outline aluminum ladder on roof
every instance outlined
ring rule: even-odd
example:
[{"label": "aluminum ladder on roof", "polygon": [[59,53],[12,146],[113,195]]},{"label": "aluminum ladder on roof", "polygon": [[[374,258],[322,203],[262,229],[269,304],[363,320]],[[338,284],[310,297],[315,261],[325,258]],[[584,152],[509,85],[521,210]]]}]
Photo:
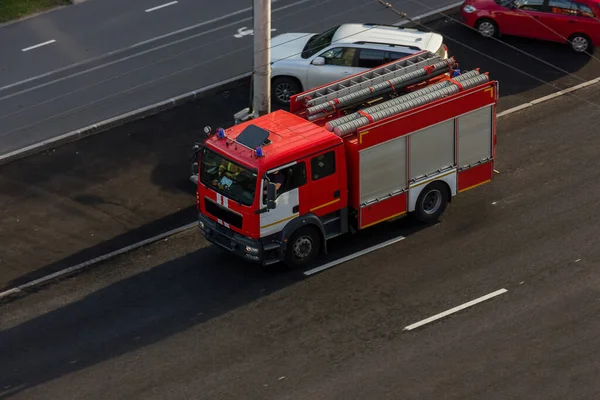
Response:
[{"label": "aluminum ladder on roof", "polygon": [[443,60],[442,58],[428,51],[423,51],[387,64],[383,66],[368,70],[358,75],[303,93],[296,98],[298,102],[304,100],[307,107],[314,106],[322,103],[374,85],[409,73],[423,67]]}]

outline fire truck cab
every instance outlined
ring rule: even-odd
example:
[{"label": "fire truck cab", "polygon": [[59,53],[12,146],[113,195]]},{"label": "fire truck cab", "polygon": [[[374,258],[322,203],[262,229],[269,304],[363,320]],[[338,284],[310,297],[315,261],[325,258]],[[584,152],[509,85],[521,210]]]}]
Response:
[{"label": "fire truck cab", "polygon": [[[206,141],[200,152],[199,185],[197,201],[199,210],[199,227],[209,240],[249,260],[267,264],[285,260],[288,242],[295,245],[296,258],[308,260],[302,252],[317,254],[327,246],[325,240],[348,231],[347,216],[348,189],[345,147],[341,138],[319,126],[286,111],[277,111],[226,130],[220,129]],[[296,260],[288,260],[292,263],[299,264]]]},{"label": "fire truck cab", "polygon": [[437,221],[455,194],[490,181],[493,176],[495,153],[495,112],[497,100],[497,83],[477,70],[461,74],[454,59],[444,59],[425,51],[417,54],[292,97],[289,111],[279,110],[226,129],[219,128],[198,147],[198,187],[196,195],[199,230],[209,241],[250,261],[266,265],[282,261],[291,266],[302,266],[312,263],[320,252],[327,252],[327,240],[349,232],[354,232],[409,213],[424,222]]}]

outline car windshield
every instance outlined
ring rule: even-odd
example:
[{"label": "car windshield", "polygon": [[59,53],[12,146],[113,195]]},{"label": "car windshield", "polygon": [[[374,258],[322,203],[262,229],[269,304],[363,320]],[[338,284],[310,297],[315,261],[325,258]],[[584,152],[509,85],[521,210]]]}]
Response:
[{"label": "car windshield", "polygon": [[332,41],[333,37],[339,26],[337,26],[319,34],[315,35],[309,39],[304,48],[301,55],[304,59],[308,58],[330,45]]},{"label": "car windshield", "polygon": [[502,7],[507,7],[510,5],[515,3],[515,0],[494,0],[496,4],[497,4]]},{"label": "car windshield", "polygon": [[234,200],[244,205],[249,206],[253,204],[256,189],[257,179],[257,174],[246,168],[212,151],[205,147],[202,151],[200,170],[200,181],[205,185],[210,187],[217,192]]}]

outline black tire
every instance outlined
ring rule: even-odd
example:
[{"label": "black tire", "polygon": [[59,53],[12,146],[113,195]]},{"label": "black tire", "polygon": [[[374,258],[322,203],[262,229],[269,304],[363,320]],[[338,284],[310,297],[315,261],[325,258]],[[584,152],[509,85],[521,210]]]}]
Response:
[{"label": "black tire", "polygon": [[272,80],[271,87],[271,93],[272,101],[276,104],[283,106],[289,106],[289,99],[291,95],[301,93],[302,91],[302,87],[296,79],[289,77],[277,77]]},{"label": "black tire", "polygon": [[477,21],[475,25],[476,30],[484,37],[492,37],[499,38],[500,34],[498,26],[496,22],[490,19],[486,18],[482,18]]},{"label": "black tire", "polygon": [[286,248],[285,263],[288,266],[292,268],[304,267],[310,264],[316,259],[320,252],[321,248],[321,242],[319,232],[313,227],[309,226],[305,226],[293,233],[289,240]]},{"label": "black tire", "polygon": [[449,194],[447,185],[439,180],[434,182],[430,183],[422,190],[417,199],[414,212],[415,219],[425,223],[432,223],[438,220],[445,210],[449,201]]},{"label": "black tire", "polygon": [[593,45],[591,39],[586,35],[579,33],[574,33],[569,39],[569,44],[572,50],[578,53],[587,53],[591,54],[593,51]]}]

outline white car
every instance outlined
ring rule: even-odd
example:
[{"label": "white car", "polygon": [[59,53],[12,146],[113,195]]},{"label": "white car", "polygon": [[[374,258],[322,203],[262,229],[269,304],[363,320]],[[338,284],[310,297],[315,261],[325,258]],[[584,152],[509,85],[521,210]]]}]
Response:
[{"label": "white car", "polygon": [[271,41],[271,57],[272,71],[271,96],[274,103],[281,105],[288,105],[290,96],[346,77],[416,53],[420,51],[427,50],[444,58],[448,58],[448,52],[441,35],[389,25],[352,23],[334,27],[320,34],[308,33],[290,33],[274,36]]}]

